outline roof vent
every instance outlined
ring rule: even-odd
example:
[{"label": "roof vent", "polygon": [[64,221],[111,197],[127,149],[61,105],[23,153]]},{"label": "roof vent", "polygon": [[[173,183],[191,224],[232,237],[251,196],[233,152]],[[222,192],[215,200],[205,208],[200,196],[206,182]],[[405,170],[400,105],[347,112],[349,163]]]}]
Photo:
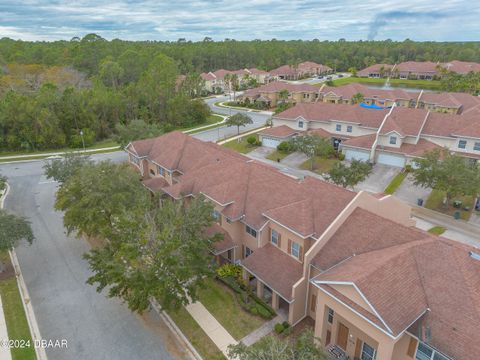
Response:
[{"label": "roof vent", "polygon": [[472,251],[470,251],[469,254],[469,256],[475,260],[480,261],[480,254],[478,253],[476,253]]}]

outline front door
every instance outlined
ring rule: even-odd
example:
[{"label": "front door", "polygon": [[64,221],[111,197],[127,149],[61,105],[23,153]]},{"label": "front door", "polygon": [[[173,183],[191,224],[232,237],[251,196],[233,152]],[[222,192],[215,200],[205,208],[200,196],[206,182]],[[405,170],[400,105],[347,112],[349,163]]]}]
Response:
[{"label": "front door", "polygon": [[337,345],[345,351],[346,351],[347,345],[348,336],[349,330],[346,326],[339,322],[339,325],[337,337]]}]

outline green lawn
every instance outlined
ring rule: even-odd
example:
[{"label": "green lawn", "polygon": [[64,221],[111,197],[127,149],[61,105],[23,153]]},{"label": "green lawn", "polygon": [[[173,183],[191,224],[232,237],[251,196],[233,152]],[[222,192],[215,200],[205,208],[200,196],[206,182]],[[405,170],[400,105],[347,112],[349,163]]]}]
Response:
[{"label": "green lawn", "polygon": [[[436,80],[410,80],[394,79],[390,79],[390,85],[395,86],[430,89],[435,90],[441,90],[440,85],[440,81]],[[375,85],[383,85],[387,79],[379,78],[372,78],[350,77],[338,78],[340,79],[333,80],[333,85],[338,86],[347,84],[352,83],[359,83]],[[319,83],[315,86],[320,86],[325,83]]]},{"label": "green lawn", "polygon": [[[0,294],[2,301],[7,327],[8,336],[10,340],[21,340],[30,341],[31,347],[25,348],[12,348],[11,351],[13,360],[32,360],[36,358],[26,317],[15,277],[12,273],[12,276],[0,281]],[[2,261],[10,264],[9,254],[3,251],[0,255],[1,262]]]},{"label": "green lawn", "polygon": [[[179,129],[181,131],[185,131],[193,129],[199,127],[210,125],[213,125],[206,128],[198,131],[203,131],[209,129],[209,128],[213,128],[217,126],[215,124],[223,120],[223,117],[220,116],[216,114],[212,114],[206,119],[208,120],[204,123],[191,126]],[[195,131],[193,131],[189,133],[195,133]]]},{"label": "green lawn", "polygon": [[443,234],[446,230],[447,229],[441,226],[436,226],[429,229],[428,232],[432,234],[439,235]]},{"label": "green lawn", "polygon": [[[314,160],[313,171],[319,174],[322,174],[328,172],[336,163],[340,162],[338,159],[334,158],[324,158],[316,156],[315,155]],[[306,170],[311,170],[311,161],[312,160],[308,159],[300,165],[300,168]]]},{"label": "green lawn", "polygon": [[397,189],[402,183],[406,177],[408,172],[402,171],[393,178],[389,185],[385,188],[384,193],[387,194],[394,194]]},{"label": "green lawn", "polygon": [[278,159],[282,160],[286,157],[292,153],[290,153],[277,150],[275,150],[275,151],[268,155],[266,158],[273,161],[277,161]]},{"label": "green lawn", "polygon": [[205,289],[200,290],[199,295],[199,300],[236,340],[239,340],[261,326],[266,321],[261,318],[248,313],[237,303],[233,292],[229,288],[215,280],[207,280],[207,285]]},{"label": "green lawn", "polygon": [[177,311],[169,311],[168,313],[176,324],[204,359],[219,360],[226,360],[226,358],[213,342],[201,328],[183,306],[182,308]]},{"label": "green lawn", "polygon": [[226,142],[223,146],[231,149],[241,153],[247,153],[257,148],[257,146],[253,146],[247,143],[247,138],[251,136],[255,136],[258,141],[258,135],[254,134],[253,134],[240,138],[240,142],[236,139]]},{"label": "green lawn", "polygon": [[[446,194],[442,191],[436,190],[434,189],[430,194],[425,204],[425,207],[448,215],[453,216],[456,211],[460,211],[460,218],[464,220],[469,220],[474,206],[474,197],[470,196],[460,196],[455,198],[450,201],[448,208],[443,205],[443,200]],[[458,209],[452,206],[452,205],[455,200],[459,200],[462,201],[462,208]],[[471,207],[469,212],[462,209],[466,206]]]}]

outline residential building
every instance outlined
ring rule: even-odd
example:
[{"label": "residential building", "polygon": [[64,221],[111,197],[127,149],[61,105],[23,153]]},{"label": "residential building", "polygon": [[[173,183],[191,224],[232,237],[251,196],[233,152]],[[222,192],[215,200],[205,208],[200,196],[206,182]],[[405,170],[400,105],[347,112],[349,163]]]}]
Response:
[{"label": "residential building", "polygon": [[375,110],[349,105],[319,102],[312,104],[299,104],[273,117],[273,126],[287,125],[295,130],[306,130],[321,129],[324,133],[329,134],[334,144],[338,145],[348,160],[355,159],[399,167],[403,167],[414,159],[421,156],[427,151],[446,148],[473,161],[480,159],[480,118],[476,112],[459,115],[445,114],[429,111],[425,109],[416,109],[393,106],[391,109]]},{"label": "residential building", "polygon": [[381,78],[388,77],[392,75],[392,72],[396,65],[386,64],[374,64],[357,72],[357,76],[362,77],[377,78]]},{"label": "residential building", "polygon": [[199,74],[205,83],[204,87],[206,91],[211,92],[223,92],[228,90],[228,85],[225,81],[225,75],[229,74],[232,75],[234,74],[237,75],[239,81],[239,85],[246,85],[249,79],[255,79],[258,84],[263,84],[267,83],[270,79],[270,75],[268,72],[254,68],[248,69],[230,70],[220,69],[213,72],[203,73]]},{"label": "residential building", "polygon": [[434,236],[413,227],[414,221],[410,216],[410,207],[391,196],[375,196],[364,192],[356,193],[314,178],[295,179],[274,168],[211,143],[205,143],[179,132],[172,132],[153,139],[136,141],[126,146],[130,161],[144,177],[143,184],[150,189],[174,200],[203,194],[214,206],[216,224],[207,230],[208,234],[221,233],[225,236],[212,252],[219,262],[237,262],[243,267],[245,279],[259,296],[269,302],[276,311],[286,316],[290,324],[296,324],[307,316],[315,320],[315,334],[329,351],[345,358],[392,360],[458,359],[474,360],[480,352],[480,336],[476,329],[480,316],[480,256],[474,248]]},{"label": "residential building", "polygon": [[319,75],[327,74],[333,72],[333,69],[325,65],[314,63],[316,62],[307,61],[294,65],[284,65],[270,71],[270,75],[277,80],[297,80],[303,78]]},{"label": "residential building", "polygon": [[445,63],[442,64],[442,67],[446,69],[448,71],[464,75],[470,72],[480,72],[480,65],[479,63],[471,62],[467,62],[455,60],[453,60],[453,61]]},{"label": "residential building", "polygon": [[[316,102],[319,97],[319,88],[315,86],[306,84],[294,84],[282,81],[274,81],[256,88],[246,90],[239,98],[239,100],[253,103],[260,102],[264,103],[266,107],[271,108],[276,107],[278,103],[282,101],[295,103],[310,102]],[[281,97],[281,91],[288,91],[286,98]]]}]

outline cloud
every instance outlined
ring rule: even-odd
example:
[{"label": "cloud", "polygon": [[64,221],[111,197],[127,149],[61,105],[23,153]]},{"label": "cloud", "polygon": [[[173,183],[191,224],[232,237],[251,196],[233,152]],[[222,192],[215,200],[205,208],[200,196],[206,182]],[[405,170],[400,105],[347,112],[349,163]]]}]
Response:
[{"label": "cloud", "polygon": [[403,0],[400,5],[398,0],[362,0],[340,0],[334,3],[326,0],[244,0],[240,1],[222,0],[78,0],[74,2],[63,0],[1,0],[0,5],[0,37],[7,36],[17,39],[34,40],[64,40],[94,32],[107,39],[120,38],[128,40],[176,40],[180,38],[196,41],[208,36],[220,41],[226,38],[245,39],[308,39],[335,40],[341,38],[356,40],[364,38],[390,38],[394,40],[409,38],[417,40],[475,40],[480,31],[479,15],[480,3],[464,0],[451,0],[445,3],[434,0]]}]

